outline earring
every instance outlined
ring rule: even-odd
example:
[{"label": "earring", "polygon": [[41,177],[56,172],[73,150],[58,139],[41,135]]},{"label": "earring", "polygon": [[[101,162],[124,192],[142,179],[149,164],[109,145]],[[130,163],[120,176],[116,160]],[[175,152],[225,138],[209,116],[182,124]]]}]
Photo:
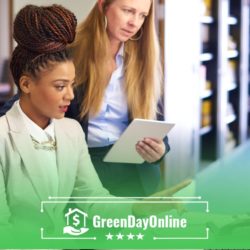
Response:
[{"label": "earring", "polygon": [[104,16],[104,30],[108,29],[107,28],[107,23],[108,25],[107,21],[107,18],[108,17]]},{"label": "earring", "polygon": [[143,33],[143,28],[141,27],[140,31],[140,35],[139,36],[134,38],[132,37],[131,36],[130,40],[135,41],[137,41],[142,37]]}]

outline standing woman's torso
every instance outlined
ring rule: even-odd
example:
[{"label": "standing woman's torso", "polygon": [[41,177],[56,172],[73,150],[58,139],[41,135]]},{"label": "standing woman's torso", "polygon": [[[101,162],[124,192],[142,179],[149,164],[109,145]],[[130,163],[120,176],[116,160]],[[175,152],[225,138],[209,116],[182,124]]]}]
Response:
[{"label": "standing woman's torso", "polygon": [[89,148],[98,147],[103,147],[114,144],[119,138],[128,125],[129,123],[129,118],[127,100],[124,88],[124,59],[123,61],[124,46],[122,45],[119,50],[117,54],[115,59],[116,67],[112,73],[109,82],[105,91],[100,111],[96,116],[89,118],[88,123],[88,134],[87,141]]}]

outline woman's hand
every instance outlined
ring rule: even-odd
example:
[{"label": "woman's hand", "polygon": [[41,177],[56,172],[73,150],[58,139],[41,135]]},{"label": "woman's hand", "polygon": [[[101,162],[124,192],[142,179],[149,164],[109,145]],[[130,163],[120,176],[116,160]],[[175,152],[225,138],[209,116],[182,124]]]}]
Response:
[{"label": "woman's hand", "polygon": [[143,140],[138,142],[136,145],[136,149],[137,151],[146,162],[152,163],[157,161],[162,158],[163,154],[164,156],[165,150],[166,150],[165,145],[162,139],[152,138],[144,138]]},{"label": "woman's hand", "polygon": [[[176,201],[180,201],[180,199],[177,200],[171,199],[171,196],[180,190],[184,188],[189,185],[192,181],[191,179],[187,179],[176,185],[170,188],[161,191],[156,193],[149,197],[142,200],[146,202],[142,202],[138,203],[134,203],[132,208],[133,210],[133,214],[136,216],[140,217],[149,216],[153,214],[158,214],[164,212],[166,212],[170,210],[175,209],[179,211],[184,211],[184,207],[178,202],[174,202]],[[150,203],[147,201],[154,201],[154,203]],[[167,202],[162,202],[163,200]],[[169,203],[166,201],[170,201]],[[159,201],[159,203],[156,202]]]}]

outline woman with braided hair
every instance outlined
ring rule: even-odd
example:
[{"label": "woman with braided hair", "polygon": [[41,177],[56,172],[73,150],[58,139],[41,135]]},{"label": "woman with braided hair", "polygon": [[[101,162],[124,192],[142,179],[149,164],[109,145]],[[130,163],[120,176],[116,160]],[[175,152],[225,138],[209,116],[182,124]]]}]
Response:
[{"label": "woman with braided hair", "polygon": [[[145,138],[133,146],[145,161],[143,164],[132,164],[103,162],[103,159],[112,146],[119,138],[128,125],[134,118],[153,119],[163,120],[161,94],[162,73],[159,54],[159,45],[156,34],[154,19],[154,0],[98,0],[87,17],[78,27],[75,41],[71,44],[76,70],[76,80],[75,97],[65,115],[79,121],[85,133],[90,155],[95,168],[102,183],[113,195],[124,196],[146,196],[155,192],[160,185],[160,162],[170,149],[167,136],[162,140],[158,138]],[[15,96],[11,101],[7,102],[0,111],[0,116],[4,114],[19,96]]]},{"label": "woman with braided hair", "polygon": [[[110,194],[103,188],[91,162],[82,129],[78,122],[67,118],[63,118],[73,97],[73,86],[75,79],[75,69],[70,52],[66,46],[74,40],[77,22],[73,13],[61,6],[55,5],[44,7],[29,5],[20,10],[14,21],[14,35],[17,45],[13,53],[10,66],[13,77],[20,94],[20,98],[4,116],[0,118],[0,229],[13,226],[23,229],[34,223],[38,225],[53,225],[53,219],[64,213],[65,205],[56,205],[51,208],[46,209],[46,218],[39,216],[41,203],[51,197],[61,196],[65,197],[76,196],[106,196]],[[84,208],[93,210],[96,206],[86,204]]]},{"label": "woman with braided hair", "polygon": [[[10,67],[15,83],[18,88],[20,97],[6,114],[0,118],[0,231],[1,239],[13,225],[22,232],[30,226],[36,226],[35,234],[41,226],[53,228],[57,219],[63,217],[67,200],[71,197],[98,197],[110,196],[109,192],[104,189],[92,164],[82,128],[77,121],[63,117],[74,97],[73,86],[75,79],[75,69],[71,55],[67,47],[75,38],[76,19],[73,13],[61,6],[57,5],[42,7],[27,4],[17,15],[14,22],[14,38],[18,42],[11,59]],[[150,208],[151,204],[133,204],[127,206],[125,213],[144,214]],[[91,203],[77,204],[84,208],[84,211],[92,214],[99,210],[110,211],[104,204]],[[40,212],[41,202],[46,200],[50,197],[68,197],[61,203],[54,203],[49,207],[44,207],[45,212],[43,217]],[[158,195],[169,196],[185,186],[190,182],[185,182],[172,189],[164,191]],[[168,204],[164,209],[172,209],[175,204]],[[118,208],[111,213],[120,212]]]}]

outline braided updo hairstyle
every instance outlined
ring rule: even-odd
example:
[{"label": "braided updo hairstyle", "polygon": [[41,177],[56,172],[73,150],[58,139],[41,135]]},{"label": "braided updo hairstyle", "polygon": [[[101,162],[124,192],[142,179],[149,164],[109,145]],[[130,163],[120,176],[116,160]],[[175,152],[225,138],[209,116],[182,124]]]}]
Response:
[{"label": "braided updo hairstyle", "polygon": [[19,89],[19,80],[23,74],[28,74],[34,77],[37,77],[40,71],[47,68],[52,62],[64,62],[72,59],[71,54],[66,47],[68,44],[72,43],[75,37],[75,33],[77,22],[75,15],[67,9],[59,5],[43,6],[39,7],[34,5],[27,5],[19,11],[14,22],[14,32],[13,36],[17,43],[17,46],[13,52],[10,64],[10,67],[15,83]]}]

